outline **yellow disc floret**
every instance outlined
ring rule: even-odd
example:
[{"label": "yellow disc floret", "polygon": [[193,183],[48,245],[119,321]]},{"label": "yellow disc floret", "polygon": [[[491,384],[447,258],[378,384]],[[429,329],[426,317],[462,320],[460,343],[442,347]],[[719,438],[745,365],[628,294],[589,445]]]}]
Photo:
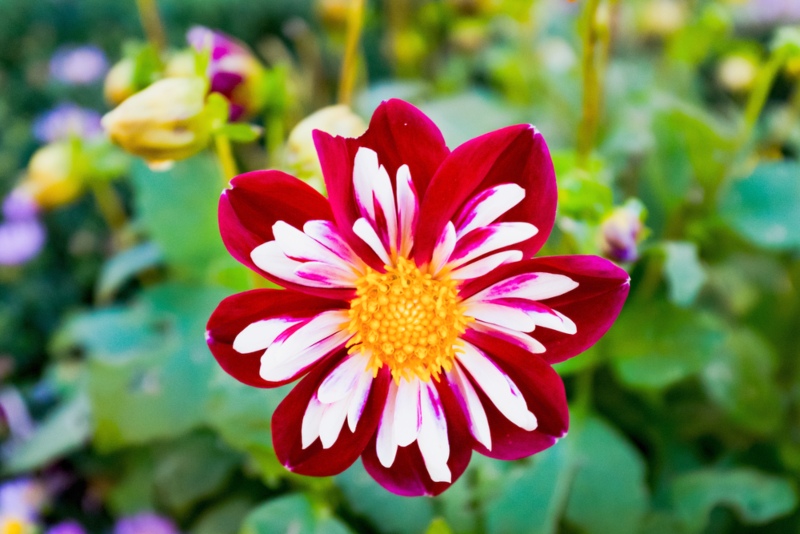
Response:
[{"label": "yellow disc floret", "polygon": [[464,310],[456,288],[457,283],[445,275],[436,277],[421,271],[414,262],[405,258],[399,258],[394,266],[386,266],[384,274],[369,268],[356,284],[357,297],[351,302],[349,313],[349,331],[354,334],[348,344],[351,353],[359,352],[368,356],[374,375],[384,365],[389,366],[395,381],[417,377],[425,381],[438,377],[441,370],[450,370],[463,333],[472,319],[463,315]]}]

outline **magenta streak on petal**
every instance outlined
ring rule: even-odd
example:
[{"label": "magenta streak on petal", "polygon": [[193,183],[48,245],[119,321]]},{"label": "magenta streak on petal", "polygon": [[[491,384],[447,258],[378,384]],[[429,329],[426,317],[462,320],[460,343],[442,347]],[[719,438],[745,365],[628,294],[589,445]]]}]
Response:
[{"label": "magenta streak on petal", "polygon": [[449,261],[449,265],[456,267],[490,252],[525,241],[537,233],[537,229],[529,223],[511,222],[507,223],[498,223],[485,227],[479,228],[470,232],[459,240]]},{"label": "magenta streak on petal", "polygon": [[522,201],[525,197],[525,190],[517,184],[506,183],[497,185],[480,193],[468,201],[455,220],[455,224],[459,238],[475,228],[488,225],[494,222]]}]

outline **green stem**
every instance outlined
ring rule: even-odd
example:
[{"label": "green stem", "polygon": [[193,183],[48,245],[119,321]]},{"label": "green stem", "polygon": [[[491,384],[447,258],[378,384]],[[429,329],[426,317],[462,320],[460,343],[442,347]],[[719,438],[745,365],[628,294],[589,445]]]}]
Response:
[{"label": "green stem", "polygon": [[349,106],[351,103],[356,79],[358,64],[358,54],[359,44],[363,27],[363,23],[365,7],[365,0],[352,0],[350,6],[348,17],[345,49],[340,76],[339,95],[338,102]]},{"label": "green stem", "polygon": [[787,53],[781,50],[774,53],[760,71],[757,78],[757,82],[750,94],[745,108],[744,121],[739,136],[739,147],[742,148],[751,140],[756,124],[764,108],[776,77],[786,61]]},{"label": "green stem", "polygon": [[156,0],[137,0],[137,6],[141,22],[148,40],[153,45],[157,51],[162,52],[166,50],[167,46],[166,34],[157,7]]},{"label": "green stem", "polygon": [[221,167],[224,187],[227,188],[231,179],[238,174],[236,163],[234,158],[230,141],[228,137],[222,134],[217,134],[215,137],[215,144],[217,153]]},{"label": "green stem", "polygon": [[589,160],[594,144],[599,121],[601,100],[601,76],[597,58],[597,45],[600,39],[600,34],[596,19],[601,0],[588,0],[584,9],[582,24],[583,55],[581,64],[583,89],[582,117],[579,127],[577,145],[577,154],[578,166],[584,169],[588,167]]},{"label": "green stem", "polygon": [[122,229],[127,223],[127,215],[125,211],[123,203],[113,186],[105,181],[93,181],[91,186],[99,211],[111,230],[115,233]]}]

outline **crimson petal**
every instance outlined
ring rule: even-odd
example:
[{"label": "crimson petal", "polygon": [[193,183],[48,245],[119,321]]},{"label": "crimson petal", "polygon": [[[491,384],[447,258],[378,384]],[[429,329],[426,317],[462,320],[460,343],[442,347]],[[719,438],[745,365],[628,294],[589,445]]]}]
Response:
[{"label": "crimson petal", "polygon": [[474,447],[476,451],[489,457],[506,460],[520,459],[539,452],[550,447],[566,434],[569,424],[569,416],[566,396],[562,380],[552,367],[538,356],[488,335],[468,330],[465,338],[485,352],[516,384],[526,401],[528,408],[537,418],[538,426],[534,431],[527,431],[517,426],[506,418],[473,380],[473,385],[486,412],[492,439],[492,450],[487,450],[480,442],[474,441]]},{"label": "crimson petal", "polygon": [[538,229],[538,233],[529,239],[510,248],[520,250],[526,258],[534,255],[543,245],[550,233],[555,219],[557,192],[555,174],[548,149],[543,137],[531,125],[517,125],[494,131],[471,140],[456,148],[441,165],[431,182],[421,206],[420,223],[417,230],[415,253],[416,262],[421,265],[429,262],[437,240],[448,222],[455,218],[472,197],[491,187],[505,183],[516,183],[525,189],[525,198],[517,205],[499,218],[497,222],[512,221],[532,223]]},{"label": "crimson petal", "polygon": [[534,272],[542,272],[566,275],[579,283],[578,287],[560,296],[541,301],[572,320],[577,325],[577,333],[570,335],[545,328],[537,328],[531,335],[546,347],[546,352],[538,355],[551,364],[561,362],[583,352],[599,340],[611,326],[620,312],[629,291],[629,277],[626,272],[609,261],[596,256],[553,256],[537,258],[505,265],[482,277],[469,282],[460,291],[461,298],[467,298],[493,284],[517,275]]},{"label": "crimson petal", "polygon": [[379,163],[385,167],[394,186],[398,168],[404,164],[408,165],[417,194],[422,198],[434,174],[449,153],[442,134],[433,122],[417,108],[401,100],[391,99],[381,103],[375,111],[365,134],[356,140],[333,136],[321,131],[314,131],[314,139],[335,218],[338,226],[356,252],[366,261],[378,269],[384,265],[366,244],[352,232],[353,223],[360,217],[353,189],[353,167],[356,153],[361,146],[371,149],[377,153]]},{"label": "crimson petal", "polygon": [[451,482],[435,482],[430,478],[418,445],[416,441],[405,447],[398,447],[395,459],[391,467],[387,468],[382,465],[377,457],[376,446],[377,432],[363,452],[362,461],[369,474],[386,489],[396,494],[405,496],[438,495],[450,487],[462,475],[470,460],[472,449],[472,439],[467,426],[467,422],[461,410],[457,400],[446,377],[442,376],[441,381],[436,384],[446,417],[450,455],[447,463],[451,473]]},{"label": "crimson petal", "polygon": [[262,379],[259,374],[261,357],[265,351],[261,350],[248,354],[242,354],[233,349],[233,341],[244,328],[256,321],[277,317],[311,317],[321,312],[333,309],[347,309],[347,303],[333,301],[290,291],[271,289],[257,289],[230,296],[223,300],[212,314],[208,322],[206,336],[209,347],[220,366],[229,374],[238,380],[250,386],[266,388],[276,387],[292,381],[297,377],[281,382],[272,382]]},{"label": "crimson petal", "polygon": [[224,190],[220,198],[218,217],[221,235],[227,249],[238,261],[275,283],[284,287],[308,294],[337,299],[346,299],[353,296],[353,290],[316,288],[295,284],[273,276],[256,266],[249,255],[256,247],[274,239],[272,228],[277,221],[283,221],[301,230],[305,222],[311,220],[334,220],[328,200],[311,187],[298,179],[280,171],[269,170],[249,172],[233,178],[230,183],[231,188]]},{"label": "crimson petal", "polygon": [[334,357],[329,358],[310,373],[292,390],[276,409],[272,421],[272,430],[273,444],[277,457],[286,468],[296,473],[312,476],[332,476],[345,470],[359,457],[376,431],[386,398],[391,378],[390,374],[386,368],[374,379],[362,414],[357,424],[355,433],[351,432],[348,423],[344,421],[339,437],[330,448],[324,449],[319,438],[304,450],[302,446],[302,424],[306,409],[312,397],[322,382],[347,353],[343,350]]}]

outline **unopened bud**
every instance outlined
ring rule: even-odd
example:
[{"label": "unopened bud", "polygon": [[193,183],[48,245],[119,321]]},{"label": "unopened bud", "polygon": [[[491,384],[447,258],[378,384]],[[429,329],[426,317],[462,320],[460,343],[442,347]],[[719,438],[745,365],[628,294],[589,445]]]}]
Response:
[{"label": "unopened bud", "polygon": [[313,130],[320,130],[334,136],[357,137],[363,134],[366,130],[367,126],[361,117],[357,116],[347,105],[336,105],[323,108],[310,115],[297,124],[288,137],[287,146],[287,163],[294,174],[300,178],[305,180],[319,191],[324,191],[324,185],[321,168],[313,140]]},{"label": "unopened bud", "polygon": [[115,106],[121,103],[136,92],[136,87],[134,81],[134,77],[135,65],[133,60],[129,58],[124,58],[115,64],[109,71],[106,76],[104,84],[104,94],[106,101]]},{"label": "unopened bud", "polygon": [[718,83],[725,89],[733,93],[746,93],[752,88],[758,76],[759,68],[757,59],[751,55],[747,54],[732,54],[723,59],[717,68],[716,75]]},{"label": "unopened bud", "polygon": [[200,26],[195,26],[187,33],[187,40],[194,49],[200,52],[210,50],[210,60],[207,73],[210,83],[210,91],[219,93],[226,97],[230,104],[230,120],[251,116],[261,110],[265,103],[265,93],[264,88],[266,73],[264,68],[248,47],[243,43],[225,34]]},{"label": "unopened bud", "polygon": [[68,142],[57,142],[45,146],[36,151],[29,162],[27,170],[27,174],[20,187],[42,208],[52,208],[67,204],[76,199],[83,191],[85,185],[76,153],[72,144]]},{"label": "unopened bud", "polygon": [[644,230],[643,219],[646,214],[644,207],[638,200],[630,200],[622,206],[615,208],[612,212],[601,224],[600,247],[603,254],[610,259],[621,262],[632,262],[637,260],[639,256],[638,249],[638,244],[644,237]]},{"label": "unopened bud", "polygon": [[112,141],[130,153],[142,157],[153,165],[188,158],[206,147],[211,137],[211,126],[205,110],[205,98],[207,87],[205,80],[197,77],[163,78],[129,98],[103,117],[102,123]]},{"label": "unopened bud", "polygon": [[687,18],[687,13],[684,5],[675,0],[651,0],[644,7],[641,17],[641,26],[643,33],[647,36],[662,39],[671,36],[683,27]]}]

